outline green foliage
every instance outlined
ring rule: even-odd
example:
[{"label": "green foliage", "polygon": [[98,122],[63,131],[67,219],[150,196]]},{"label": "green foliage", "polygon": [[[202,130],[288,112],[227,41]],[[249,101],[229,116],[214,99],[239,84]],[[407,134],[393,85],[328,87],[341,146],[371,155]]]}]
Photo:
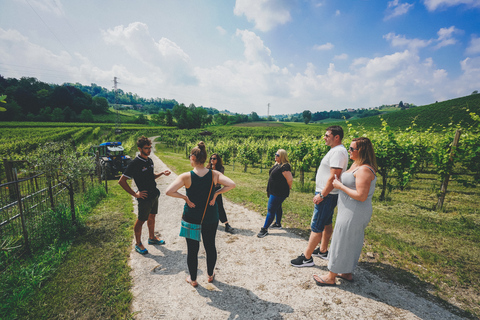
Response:
[{"label": "green foliage", "polygon": [[304,123],[307,124],[311,121],[312,117],[312,115],[311,111],[307,110],[304,110],[302,114]]},{"label": "green foliage", "polygon": [[[0,299],[2,302],[0,305],[0,319],[15,319],[27,309],[31,307],[29,302],[40,287],[44,285],[48,279],[52,277],[63,261],[78,230],[78,225],[83,226],[85,223],[86,216],[101,199],[106,196],[105,190],[101,185],[88,190],[81,198],[80,204],[76,209],[76,213],[78,220],[77,227],[71,223],[71,217],[68,208],[59,208],[45,212],[40,225],[36,226],[40,241],[44,243],[50,243],[45,250],[36,252],[33,256],[25,259],[16,259],[7,266],[2,265],[3,272],[0,275]],[[34,245],[39,248],[41,247],[38,243]]]},{"label": "green foliage", "polygon": [[463,97],[408,109],[403,111],[385,114],[380,117],[371,117],[359,120],[350,121],[355,125],[360,124],[367,127],[380,127],[383,118],[391,127],[396,129],[401,128],[409,128],[413,120],[416,124],[417,128],[426,129],[431,128],[436,131],[442,130],[450,124],[457,124],[463,127],[468,127],[474,124],[475,120],[470,117],[469,112],[480,113],[480,95],[471,95]]},{"label": "green foliage", "polygon": [[[6,99],[7,96],[6,95],[2,95],[1,97],[0,95],[0,102],[2,103],[6,103],[5,99]],[[4,107],[0,107],[0,111],[3,112],[7,111],[6,110]]]},{"label": "green foliage", "polygon": [[83,176],[94,172],[95,168],[95,164],[90,157],[78,155],[73,150],[72,145],[64,141],[60,141],[58,142],[48,142],[36,150],[31,154],[28,157],[29,162],[40,171],[50,173],[59,171],[61,178],[59,179],[67,183],[72,183]]}]

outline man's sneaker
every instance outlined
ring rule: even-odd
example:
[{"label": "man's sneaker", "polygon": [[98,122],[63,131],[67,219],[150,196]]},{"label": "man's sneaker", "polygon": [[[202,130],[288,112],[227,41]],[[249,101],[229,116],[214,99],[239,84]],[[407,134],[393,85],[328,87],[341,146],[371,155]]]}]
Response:
[{"label": "man's sneaker", "polygon": [[303,253],[300,256],[295,259],[291,260],[291,265],[295,267],[310,267],[314,266],[313,256],[309,259],[306,259]]},{"label": "man's sneaker", "polygon": [[282,229],[282,227],[280,223],[275,222],[275,223],[270,226],[270,228],[275,229]]},{"label": "man's sneaker", "polygon": [[261,238],[265,237],[268,233],[268,230],[262,227],[260,231],[257,235],[257,237]]},{"label": "man's sneaker", "polygon": [[313,256],[321,258],[325,260],[328,260],[328,250],[325,252],[324,253],[320,252],[320,248],[318,247],[313,251],[312,256]]}]

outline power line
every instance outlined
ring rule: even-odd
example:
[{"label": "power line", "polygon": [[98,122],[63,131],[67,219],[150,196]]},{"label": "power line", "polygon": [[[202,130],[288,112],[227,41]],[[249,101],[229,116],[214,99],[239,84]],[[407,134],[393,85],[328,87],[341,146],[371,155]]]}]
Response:
[{"label": "power line", "polygon": [[55,38],[62,46],[69,55],[73,57],[73,56],[65,46],[62,42],[50,28],[42,18],[33,7],[28,0],[26,0],[26,1],[31,8],[34,12],[39,18],[42,22],[52,34]]}]

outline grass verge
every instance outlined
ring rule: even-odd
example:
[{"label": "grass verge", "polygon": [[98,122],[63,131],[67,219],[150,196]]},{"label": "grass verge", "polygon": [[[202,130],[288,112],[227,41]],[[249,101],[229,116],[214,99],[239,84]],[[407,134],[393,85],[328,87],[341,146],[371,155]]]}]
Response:
[{"label": "grass verge", "polygon": [[[434,184],[439,183],[426,174],[417,177],[409,188],[403,191],[397,190],[392,191],[387,202],[377,201],[382,186],[378,185],[374,198],[372,219],[366,230],[365,243],[360,261],[361,266],[388,280],[392,280],[421,296],[442,305],[458,315],[469,318],[480,317],[480,280],[478,276],[480,272],[480,218],[477,199],[480,195],[480,191],[474,188],[467,188],[452,181],[449,185],[445,212],[436,212],[431,210],[437,199]],[[246,174],[241,166],[226,165],[225,174],[236,182],[237,188],[225,194],[228,199],[265,215],[267,206],[266,185],[268,178],[268,169],[248,168]],[[313,193],[303,193],[296,177],[290,197],[283,204],[284,217],[281,223],[294,232],[307,238],[309,234],[309,226],[313,208],[312,199]],[[188,159],[181,153],[172,152],[158,144],[156,153],[174,172],[179,173],[191,170]],[[311,183],[313,172],[306,174],[306,182]]]},{"label": "grass verge", "polygon": [[55,272],[50,272],[51,277],[41,288],[36,290],[35,295],[30,299],[24,299],[23,303],[19,304],[16,310],[17,318],[36,319],[131,319],[130,308],[132,296],[129,290],[131,286],[130,269],[128,261],[133,233],[132,227],[135,217],[132,211],[132,204],[131,197],[113,181],[109,181],[109,195],[99,203],[86,219],[85,228],[72,244],[67,254],[65,247],[57,260],[63,260]]}]

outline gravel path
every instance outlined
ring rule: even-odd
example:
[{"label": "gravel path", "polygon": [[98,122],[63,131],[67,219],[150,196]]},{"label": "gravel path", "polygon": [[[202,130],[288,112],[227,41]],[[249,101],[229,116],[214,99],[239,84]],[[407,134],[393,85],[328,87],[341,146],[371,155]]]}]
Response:
[{"label": "gravel path", "polygon": [[[265,219],[260,214],[233,203],[224,198],[225,207],[230,224],[237,230],[234,235],[225,233],[222,223],[218,227],[217,238],[218,258],[215,271],[217,276],[212,284],[207,283],[205,252],[201,244],[199,255],[198,287],[194,288],[185,282],[187,273],[185,239],[178,236],[184,200],[164,196],[166,188],[177,176],[173,173],[169,177],[162,176],[156,181],[161,193],[155,229],[167,243],[163,246],[146,245],[149,253],[143,256],[134,251],[133,242],[130,262],[133,281],[132,293],[134,297],[132,307],[136,319],[318,319],[322,318],[339,319],[461,319],[446,310],[392,283],[384,282],[380,278],[361,268],[355,269],[355,282],[351,283],[339,279],[336,287],[317,287],[312,278],[313,273],[324,274],[327,270],[327,261],[314,257],[315,266],[310,268],[293,268],[289,261],[299,255],[308,242],[287,230],[271,230],[269,235],[262,239],[255,237]],[[152,152],[156,172],[166,170],[166,165]],[[143,233],[143,242],[147,243],[147,229],[145,223]]]}]

